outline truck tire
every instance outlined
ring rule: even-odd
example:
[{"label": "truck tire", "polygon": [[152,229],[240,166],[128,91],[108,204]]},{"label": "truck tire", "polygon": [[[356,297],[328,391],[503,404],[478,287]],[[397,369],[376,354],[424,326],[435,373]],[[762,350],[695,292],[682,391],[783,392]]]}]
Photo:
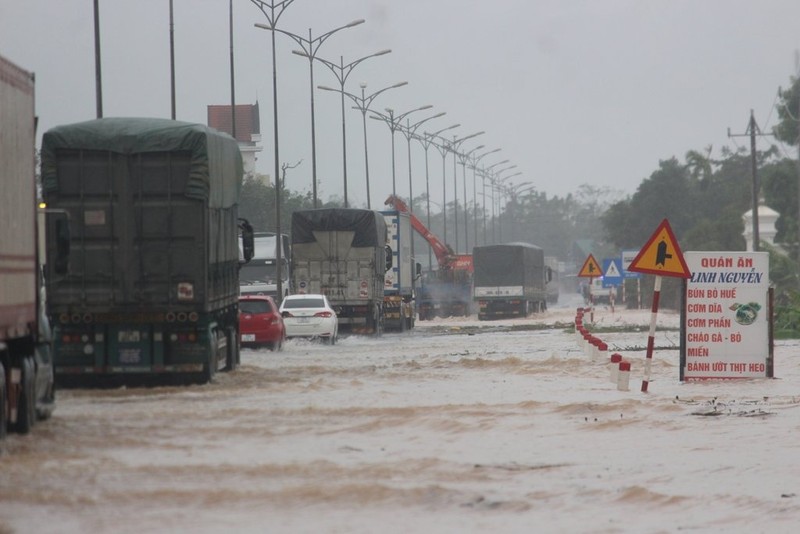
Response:
[{"label": "truck tire", "polygon": [[203,367],[203,370],[200,375],[199,384],[207,384],[211,382],[216,373],[219,358],[218,349],[218,344],[216,330],[215,335],[210,341],[209,339],[207,360]]},{"label": "truck tire", "polygon": [[7,409],[6,402],[6,383],[4,367],[0,363],[0,439],[6,438],[7,430],[7,418],[6,413]]},{"label": "truck tire", "polygon": [[35,365],[32,357],[24,357],[22,363],[22,371],[21,384],[18,402],[17,419],[14,429],[18,434],[25,434],[29,433],[36,419],[35,402],[36,404],[35,377]]}]

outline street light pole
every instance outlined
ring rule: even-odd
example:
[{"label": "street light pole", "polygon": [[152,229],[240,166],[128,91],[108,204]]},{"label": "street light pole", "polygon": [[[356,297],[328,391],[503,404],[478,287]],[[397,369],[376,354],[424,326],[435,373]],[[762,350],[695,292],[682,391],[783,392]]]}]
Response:
[{"label": "street light pole", "polygon": [[298,35],[292,33],[278,28],[256,24],[257,27],[268,29],[279,32],[291,38],[302,48],[303,54],[309,61],[310,83],[311,136],[312,152],[312,185],[313,207],[318,208],[317,184],[315,126],[314,78],[313,66],[315,57],[321,46],[329,37],[341,30],[356,26],[365,22],[365,19],[359,19],[329,31],[315,38],[312,37],[312,31],[309,27],[307,39]]},{"label": "street light pole", "polygon": [[[476,182],[477,164],[486,156],[501,151],[500,147],[478,155],[472,158],[472,163],[471,168],[473,172],[473,217],[474,227],[475,245],[478,245],[478,229],[477,206],[477,189]],[[483,185],[482,194],[483,192],[482,214],[484,233],[484,245],[486,240],[485,231],[485,178],[482,174]]]},{"label": "street light pole", "polygon": [[516,167],[515,165],[502,169],[495,174],[495,181],[498,192],[503,196],[498,196],[498,237],[501,242],[502,240],[502,208],[500,205],[501,200],[504,198],[505,194],[503,185],[506,181],[515,176],[523,174],[520,172],[507,176],[503,177],[498,176],[503,172]]},{"label": "street light pole", "polygon": [[[273,118],[274,140],[274,159],[276,235],[279,243],[281,239],[281,197],[279,151],[277,78],[275,37],[276,25],[280,17],[294,0],[286,0],[266,2],[262,0],[251,0],[262,12],[269,22],[268,26],[255,24],[259,27],[270,30],[271,36],[271,44],[273,91]],[[282,247],[278,245],[276,257],[277,298],[279,304],[282,299]]]},{"label": "street light pole", "polygon": [[[446,114],[446,112],[440,112],[440,113],[430,116],[415,123],[411,124],[408,118],[406,120],[406,128],[401,126],[400,130],[407,139],[408,157],[409,196],[409,207],[411,212],[413,213],[413,195],[412,174],[411,151],[411,139],[414,137],[417,130],[422,124],[428,121],[442,116]],[[427,158],[426,160],[426,171],[427,169]]]},{"label": "street light pole", "polygon": [[454,171],[453,177],[454,187],[454,220],[455,242],[455,246],[454,250],[458,253],[458,211],[457,188],[457,170],[456,166],[458,157],[457,153],[461,145],[465,141],[485,133],[483,130],[460,138],[454,135],[452,142],[449,142],[449,149],[453,152],[454,158],[454,163],[453,167]]},{"label": "street light pole", "polygon": [[345,91],[332,88],[325,86],[318,86],[319,89],[334,92],[339,92],[351,99],[355,104],[354,108],[362,112],[362,120],[364,140],[365,167],[367,203],[367,208],[371,210],[370,191],[369,166],[367,140],[366,117],[367,111],[371,111],[370,106],[376,97],[387,90],[407,85],[408,82],[403,81],[379,90],[368,96],[365,95],[365,90],[368,85],[364,82],[360,83],[361,93],[360,97]]},{"label": "street light pole", "polygon": [[[386,49],[360,58],[345,65],[344,63],[343,56],[340,56],[340,64],[338,65],[320,57],[313,57],[331,70],[340,85],[342,134],[343,172],[344,204],[345,208],[349,207],[348,198],[347,167],[346,142],[345,103],[345,84],[348,78],[356,66],[367,59],[391,53],[391,49]],[[301,56],[307,56],[306,52],[294,50],[293,53]]]},{"label": "street light pole", "polygon": [[[432,133],[423,132],[423,136],[416,136],[423,146],[425,153],[426,183],[426,216],[427,228],[431,230],[430,209],[430,197],[429,176],[428,155],[428,151],[431,145],[433,145],[433,138],[445,131],[459,127],[461,124],[455,124]],[[429,271],[433,271],[432,264],[432,258],[429,252]],[[445,210],[443,205],[443,217],[445,217]],[[446,234],[445,236],[445,243],[446,241]]]},{"label": "street light pole", "polygon": [[385,108],[386,114],[371,110],[375,115],[371,116],[372,119],[381,120],[389,127],[391,133],[392,167],[392,194],[396,197],[396,180],[395,157],[395,132],[401,128],[401,123],[403,119],[412,113],[423,110],[429,109],[433,107],[432,105],[426,105],[412,109],[396,116],[393,108]]},{"label": "street light pole", "polygon": [[[459,159],[462,166],[462,178],[464,194],[464,217],[465,227],[464,231],[465,237],[465,252],[469,253],[470,249],[468,239],[468,209],[466,173],[466,164],[469,158],[472,153],[485,147],[485,145],[478,145],[478,146],[469,151],[459,155]],[[475,235],[475,242],[477,242],[477,235]]]}]

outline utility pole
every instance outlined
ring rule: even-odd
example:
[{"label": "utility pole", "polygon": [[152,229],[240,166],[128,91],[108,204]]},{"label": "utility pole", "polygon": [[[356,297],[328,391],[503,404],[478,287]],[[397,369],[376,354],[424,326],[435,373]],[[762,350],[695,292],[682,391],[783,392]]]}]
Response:
[{"label": "utility pole", "polygon": [[99,0],[94,0],[94,34],[95,56],[95,74],[96,96],[96,114],[97,118],[103,118],[102,86],[101,63],[100,26],[99,9]]},{"label": "utility pole", "polygon": [[760,185],[757,170],[756,145],[756,136],[771,135],[762,133],[755,120],[752,108],[746,132],[743,134],[731,134],[728,128],[728,137],[741,137],[748,136],[750,140],[751,163],[752,181],[752,220],[753,242],[753,251],[758,252],[760,248],[760,242],[758,212]]}]

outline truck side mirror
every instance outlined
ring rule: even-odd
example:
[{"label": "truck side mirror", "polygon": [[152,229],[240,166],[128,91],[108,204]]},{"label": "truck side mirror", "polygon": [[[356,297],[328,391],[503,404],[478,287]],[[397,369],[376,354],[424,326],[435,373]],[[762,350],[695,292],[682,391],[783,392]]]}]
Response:
[{"label": "truck side mirror", "polygon": [[551,267],[547,267],[546,270],[546,279],[548,283],[552,281],[552,269]]},{"label": "truck side mirror", "polygon": [[70,236],[69,221],[65,218],[59,218],[55,220],[55,232],[56,254],[54,261],[54,270],[56,274],[67,274],[69,269],[70,241]]},{"label": "truck side mirror", "polygon": [[387,271],[391,269],[393,265],[393,253],[392,249],[389,245],[385,245],[385,271]]},{"label": "truck side mirror", "polygon": [[415,264],[415,278],[418,279],[421,277],[422,273],[422,266],[419,262]]},{"label": "truck side mirror", "polygon": [[254,257],[254,234],[253,229],[249,222],[245,219],[240,218],[238,225],[241,231],[241,249],[243,258],[240,259],[240,264],[246,264]]}]

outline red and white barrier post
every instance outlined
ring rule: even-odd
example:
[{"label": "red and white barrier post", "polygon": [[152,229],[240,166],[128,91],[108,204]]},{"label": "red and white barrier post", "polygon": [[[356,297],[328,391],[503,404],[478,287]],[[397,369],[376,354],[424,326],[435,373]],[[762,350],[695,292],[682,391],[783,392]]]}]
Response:
[{"label": "red and white barrier post", "polygon": [[644,374],[641,390],[643,392],[647,392],[650,379],[652,360],[654,348],[654,341],[655,335],[657,314],[660,296],[661,284],[662,276],[655,276],[654,289],[651,313],[651,317],[648,338]]}]

